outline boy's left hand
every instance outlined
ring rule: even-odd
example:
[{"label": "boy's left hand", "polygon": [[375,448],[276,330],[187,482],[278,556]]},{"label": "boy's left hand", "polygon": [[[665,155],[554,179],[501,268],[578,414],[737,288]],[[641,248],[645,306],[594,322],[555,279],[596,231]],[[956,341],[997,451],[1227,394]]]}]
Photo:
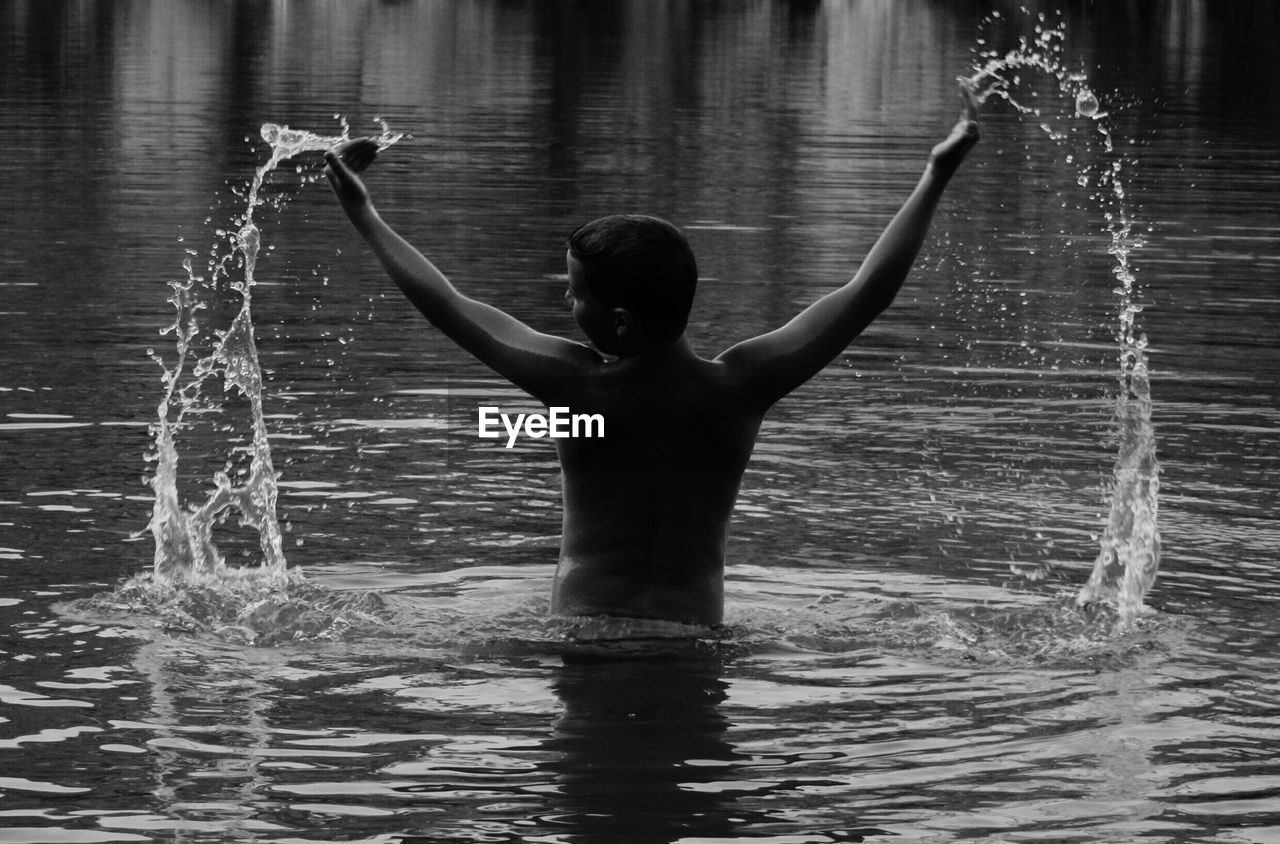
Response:
[{"label": "boy's left hand", "polygon": [[377,155],[378,148],[375,142],[366,137],[345,142],[326,152],[324,156],[327,163],[324,172],[334,192],[342,206],[350,214],[359,208],[370,205],[369,193],[357,174],[369,166]]},{"label": "boy's left hand", "polygon": [[957,170],[971,148],[976,144],[980,137],[978,114],[978,102],[972,86],[967,80],[961,78],[960,83],[963,111],[949,136],[933,148],[930,158],[931,167],[941,175],[948,177]]},{"label": "boy's left hand", "polygon": [[343,142],[332,149],[354,173],[363,172],[376,159],[379,149],[377,142],[371,138],[363,137]]}]

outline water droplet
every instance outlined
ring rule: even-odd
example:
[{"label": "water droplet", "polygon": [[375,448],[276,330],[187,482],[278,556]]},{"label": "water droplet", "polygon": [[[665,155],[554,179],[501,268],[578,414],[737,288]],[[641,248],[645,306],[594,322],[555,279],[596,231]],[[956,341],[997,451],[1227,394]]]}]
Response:
[{"label": "water droplet", "polygon": [[247,254],[255,256],[260,246],[260,234],[258,229],[252,222],[248,222],[237,234],[238,242],[239,247]]},{"label": "water droplet", "polygon": [[1097,114],[1099,107],[1099,103],[1096,96],[1087,88],[1082,88],[1078,93],[1076,97],[1076,115],[1082,117],[1092,117]]}]

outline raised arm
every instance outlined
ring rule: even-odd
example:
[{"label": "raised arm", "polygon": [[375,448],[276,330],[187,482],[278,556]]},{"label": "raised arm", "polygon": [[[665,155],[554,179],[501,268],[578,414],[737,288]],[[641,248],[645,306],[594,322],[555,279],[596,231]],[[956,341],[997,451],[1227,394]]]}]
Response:
[{"label": "raised arm", "polygon": [[931,219],[944,189],[979,136],[976,99],[971,89],[962,82],[963,113],[949,136],[933,148],[926,170],[908,199],[878,239],[854,277],[848,283],[814,303],[781,328],[733,346],[716,358],[739,376],[751,400],[767,407],[811,378],[835,358],[893,301],[904,281],[925,238]]},{"label": "raised arm", "polygon": [[522,322],[496,308],[462,295],[427,258],[401,237],[378,215],[357,172],[369,164],[376,152],[371,142],[355,141],[327,154],[325,173],[344,211],[388,274],[410,302],[435,326],[469,353],[536,398],[548,402],[562,401],[561,388],[600,360],[591,349],[568,340],[537,332]]}]

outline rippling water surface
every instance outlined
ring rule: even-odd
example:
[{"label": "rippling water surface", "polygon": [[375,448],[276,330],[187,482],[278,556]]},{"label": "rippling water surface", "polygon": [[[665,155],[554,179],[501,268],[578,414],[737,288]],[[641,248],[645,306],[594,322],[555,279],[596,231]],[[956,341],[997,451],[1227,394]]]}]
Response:
[{"label": "rippling water surface", "polygon": [[[9,131],[0,219],[0,755],[0,841],[210,841],[1280,841],[1280,527],[1275,476],[1280,458],[1280,166],[1280,79],[1268,57],[1279,14],[1270,3],[1063,4],[1063,13],[1000,3],[358,3],[13,2],[0,7],[0,103]],[[955,117],[954,85],[981,53],[1060,22],[1066,61],[1088,77],[1115,134],[1140,244],[1132,255],[1150,366],[1164,560],[1144,618],[1119,635],[1106,607],[1082,614],[1071,605],[1099,550],[1116,452],[1117,295],[1100,201],[1076,179],[1098,147],[1052,136],[1074,118],[1047,80],[1018,80],[1043,121],[990,101],[982,141],[949,191],[921,260],[898,301],[842,358],[770,414],[745,479],[731,538],[727,630],[713,640],[634,647],[577,643],[544,615],[559,536],[559,475],[551,445],[524,440],[511,450],[474,437],[475,406],[522,400],[424,324],[385,281],[320,183],[314,156],[278,173],[264,209],[254,309],[286,557],[304,584],[233,601],[231,586],[151,596],[145,613],[116,585],[151,565],[149,431],[163,388],[149,349],[172,356],[167,283],[206,260],[263,157],[260,124],[378,132],[375,117],[412,136],[385,152],[368,177],[380,209],[464,288],[549,331],[578,336],[562,301],[564,236],[585,219],[624,209],[666,215],[689,230],[703,277],[690,335],[704,355],[777,324],[851,274]],[[233,395],[183,433],[183,483],[198,491],[249,442]],[[258,540],[230,521],[215,530],[230,563],[256,563]],[[209,327],[228,325],[238,304],[232,294],[206,311]]]}]

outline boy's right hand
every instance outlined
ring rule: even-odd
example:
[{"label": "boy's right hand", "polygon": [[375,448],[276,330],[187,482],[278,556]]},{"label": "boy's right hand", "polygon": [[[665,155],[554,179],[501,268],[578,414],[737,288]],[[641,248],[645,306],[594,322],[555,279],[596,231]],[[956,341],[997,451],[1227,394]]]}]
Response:
[{"label": "boy's right hand", "polygon": [[367,137],[345,142],[325,152],[326,165],[324,172],[336,196],[343,207],[348,213],[370,204],[369,194],[362,181],[357,174],[367,168],[376,157],[378,150],[377,143]]},{"label": "boy's right hand", "polygon": [[933,148],[930,158],[930,165],[938,174],[949,178],[958,168],[969,151],[977,142],[980,136],[978,116],[978,98],[969,80],[961,79],[960,84],[963,112],[949,136]]}]

